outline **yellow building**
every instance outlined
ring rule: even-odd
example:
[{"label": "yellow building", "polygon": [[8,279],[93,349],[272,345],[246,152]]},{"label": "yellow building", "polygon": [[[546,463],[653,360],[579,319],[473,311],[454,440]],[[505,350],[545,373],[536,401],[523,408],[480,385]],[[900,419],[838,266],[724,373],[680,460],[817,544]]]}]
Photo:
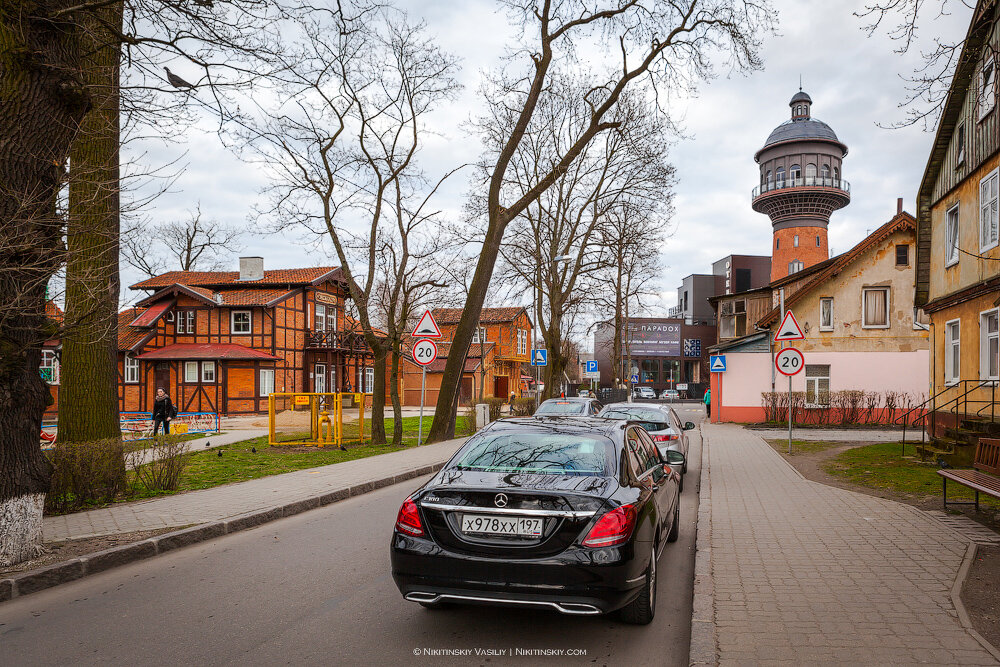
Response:
[{"label": "yellow building", "polygon": [[972,456],[968,446],[960,447],[960,441],[975,442],[967,433],[991,433],[1000,414],[996,404],[997,381],[1000,377],[998,309],[1000,305],[1000,144],[1000,111],[997,107],[996,55],[1000,42],[997,29],[998,3],[979,1],[947,97],[918,195],[916,304],[925,310],[931,322],[930,423],[933,433],[943,439],[938,445],[944,455],[963,449],[964,459]]}]

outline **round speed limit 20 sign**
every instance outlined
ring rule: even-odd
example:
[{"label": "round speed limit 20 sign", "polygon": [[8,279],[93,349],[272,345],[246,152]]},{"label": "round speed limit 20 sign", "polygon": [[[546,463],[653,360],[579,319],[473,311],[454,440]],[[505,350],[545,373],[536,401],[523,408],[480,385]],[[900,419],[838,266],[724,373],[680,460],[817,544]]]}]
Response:
[{"label": "round speed limit 20 sign", "polygon": [[775,360],[775,364],[779,372],[787,376],[792,376],[802,371],[804,364],[804,357],[801,351],[795,348],[789,348],[781,349],[776,356]]},{"label": "round speed limit 20 sign", "polygon": [[418,364],[425,366],[433,362],[437,357],[438,350],[434,341],[427,339],[420,339],[414,345],[412,351],[414,361]]}]

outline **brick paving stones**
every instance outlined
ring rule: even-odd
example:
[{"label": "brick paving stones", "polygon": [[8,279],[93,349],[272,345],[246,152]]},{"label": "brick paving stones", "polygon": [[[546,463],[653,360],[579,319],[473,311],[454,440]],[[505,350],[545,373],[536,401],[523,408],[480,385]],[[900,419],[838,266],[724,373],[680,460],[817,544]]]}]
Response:
[{"label": "brick paving stones", "polygon": [[719,664],[912,664],[997,665],[997,661],[961,625],[949,594],[969,545],[960,535],[927,514],[910,506],[807,481],[754,433],[738,426],[706,423],[702,425],[710,471],[710,558],[717,654]]}]

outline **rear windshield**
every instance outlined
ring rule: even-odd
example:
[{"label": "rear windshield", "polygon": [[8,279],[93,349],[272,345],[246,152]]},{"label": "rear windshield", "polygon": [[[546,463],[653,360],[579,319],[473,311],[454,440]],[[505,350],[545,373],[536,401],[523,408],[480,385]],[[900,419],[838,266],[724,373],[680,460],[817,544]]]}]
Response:
[{"label": "rear windshield", "polygon": [[585,413],[587,405],[583,402],[565,401],[545,401],[539,407],[535,414],[544,415],[569,414],[573,415]]},{"label": "rear windshield", "polygon": [[610,440],[599,436],[570,434],[555,434],[548,432],[521,432],[509,434],[485,435],[468,443],[458,457],[453,467],[462,470],[479,470],[488,472],[549,474],[591,476],[609,476],[613,470],[614,446]]},{"label": "rear windshield", "polygon": [[654,422],[666,422],[667,418],[661,411],[645,408],[610,408],[601,412],[599,416],[603,418],[614,419],[626,419],[647,421]]}]

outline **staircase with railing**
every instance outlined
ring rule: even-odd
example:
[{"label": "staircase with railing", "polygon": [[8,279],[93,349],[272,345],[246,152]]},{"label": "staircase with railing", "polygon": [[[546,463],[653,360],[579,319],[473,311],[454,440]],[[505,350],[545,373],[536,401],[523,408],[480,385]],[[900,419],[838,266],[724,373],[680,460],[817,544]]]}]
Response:
[{"label": "staircase with railing", "polygon": [[[975,379],[959,381],[948,385],[925,401],[897,417],[893,422],[903,426],[903,449],[905,450],[907,428],[921,425],[921,444],[915,447],[922,460],[932,459],[941,464],[953,467],[971,467],[980,437],[995,437],[1000,434],[1000,426],[997,422],[996,381]],[[953,425],[945,427],[942,434],[938,435],[938,420],[942,414],[954,415]],[[928,421],[930,421],[930,442],[928,442]],[[983,395],[982,390],[988,390],[988,398]]]}]

